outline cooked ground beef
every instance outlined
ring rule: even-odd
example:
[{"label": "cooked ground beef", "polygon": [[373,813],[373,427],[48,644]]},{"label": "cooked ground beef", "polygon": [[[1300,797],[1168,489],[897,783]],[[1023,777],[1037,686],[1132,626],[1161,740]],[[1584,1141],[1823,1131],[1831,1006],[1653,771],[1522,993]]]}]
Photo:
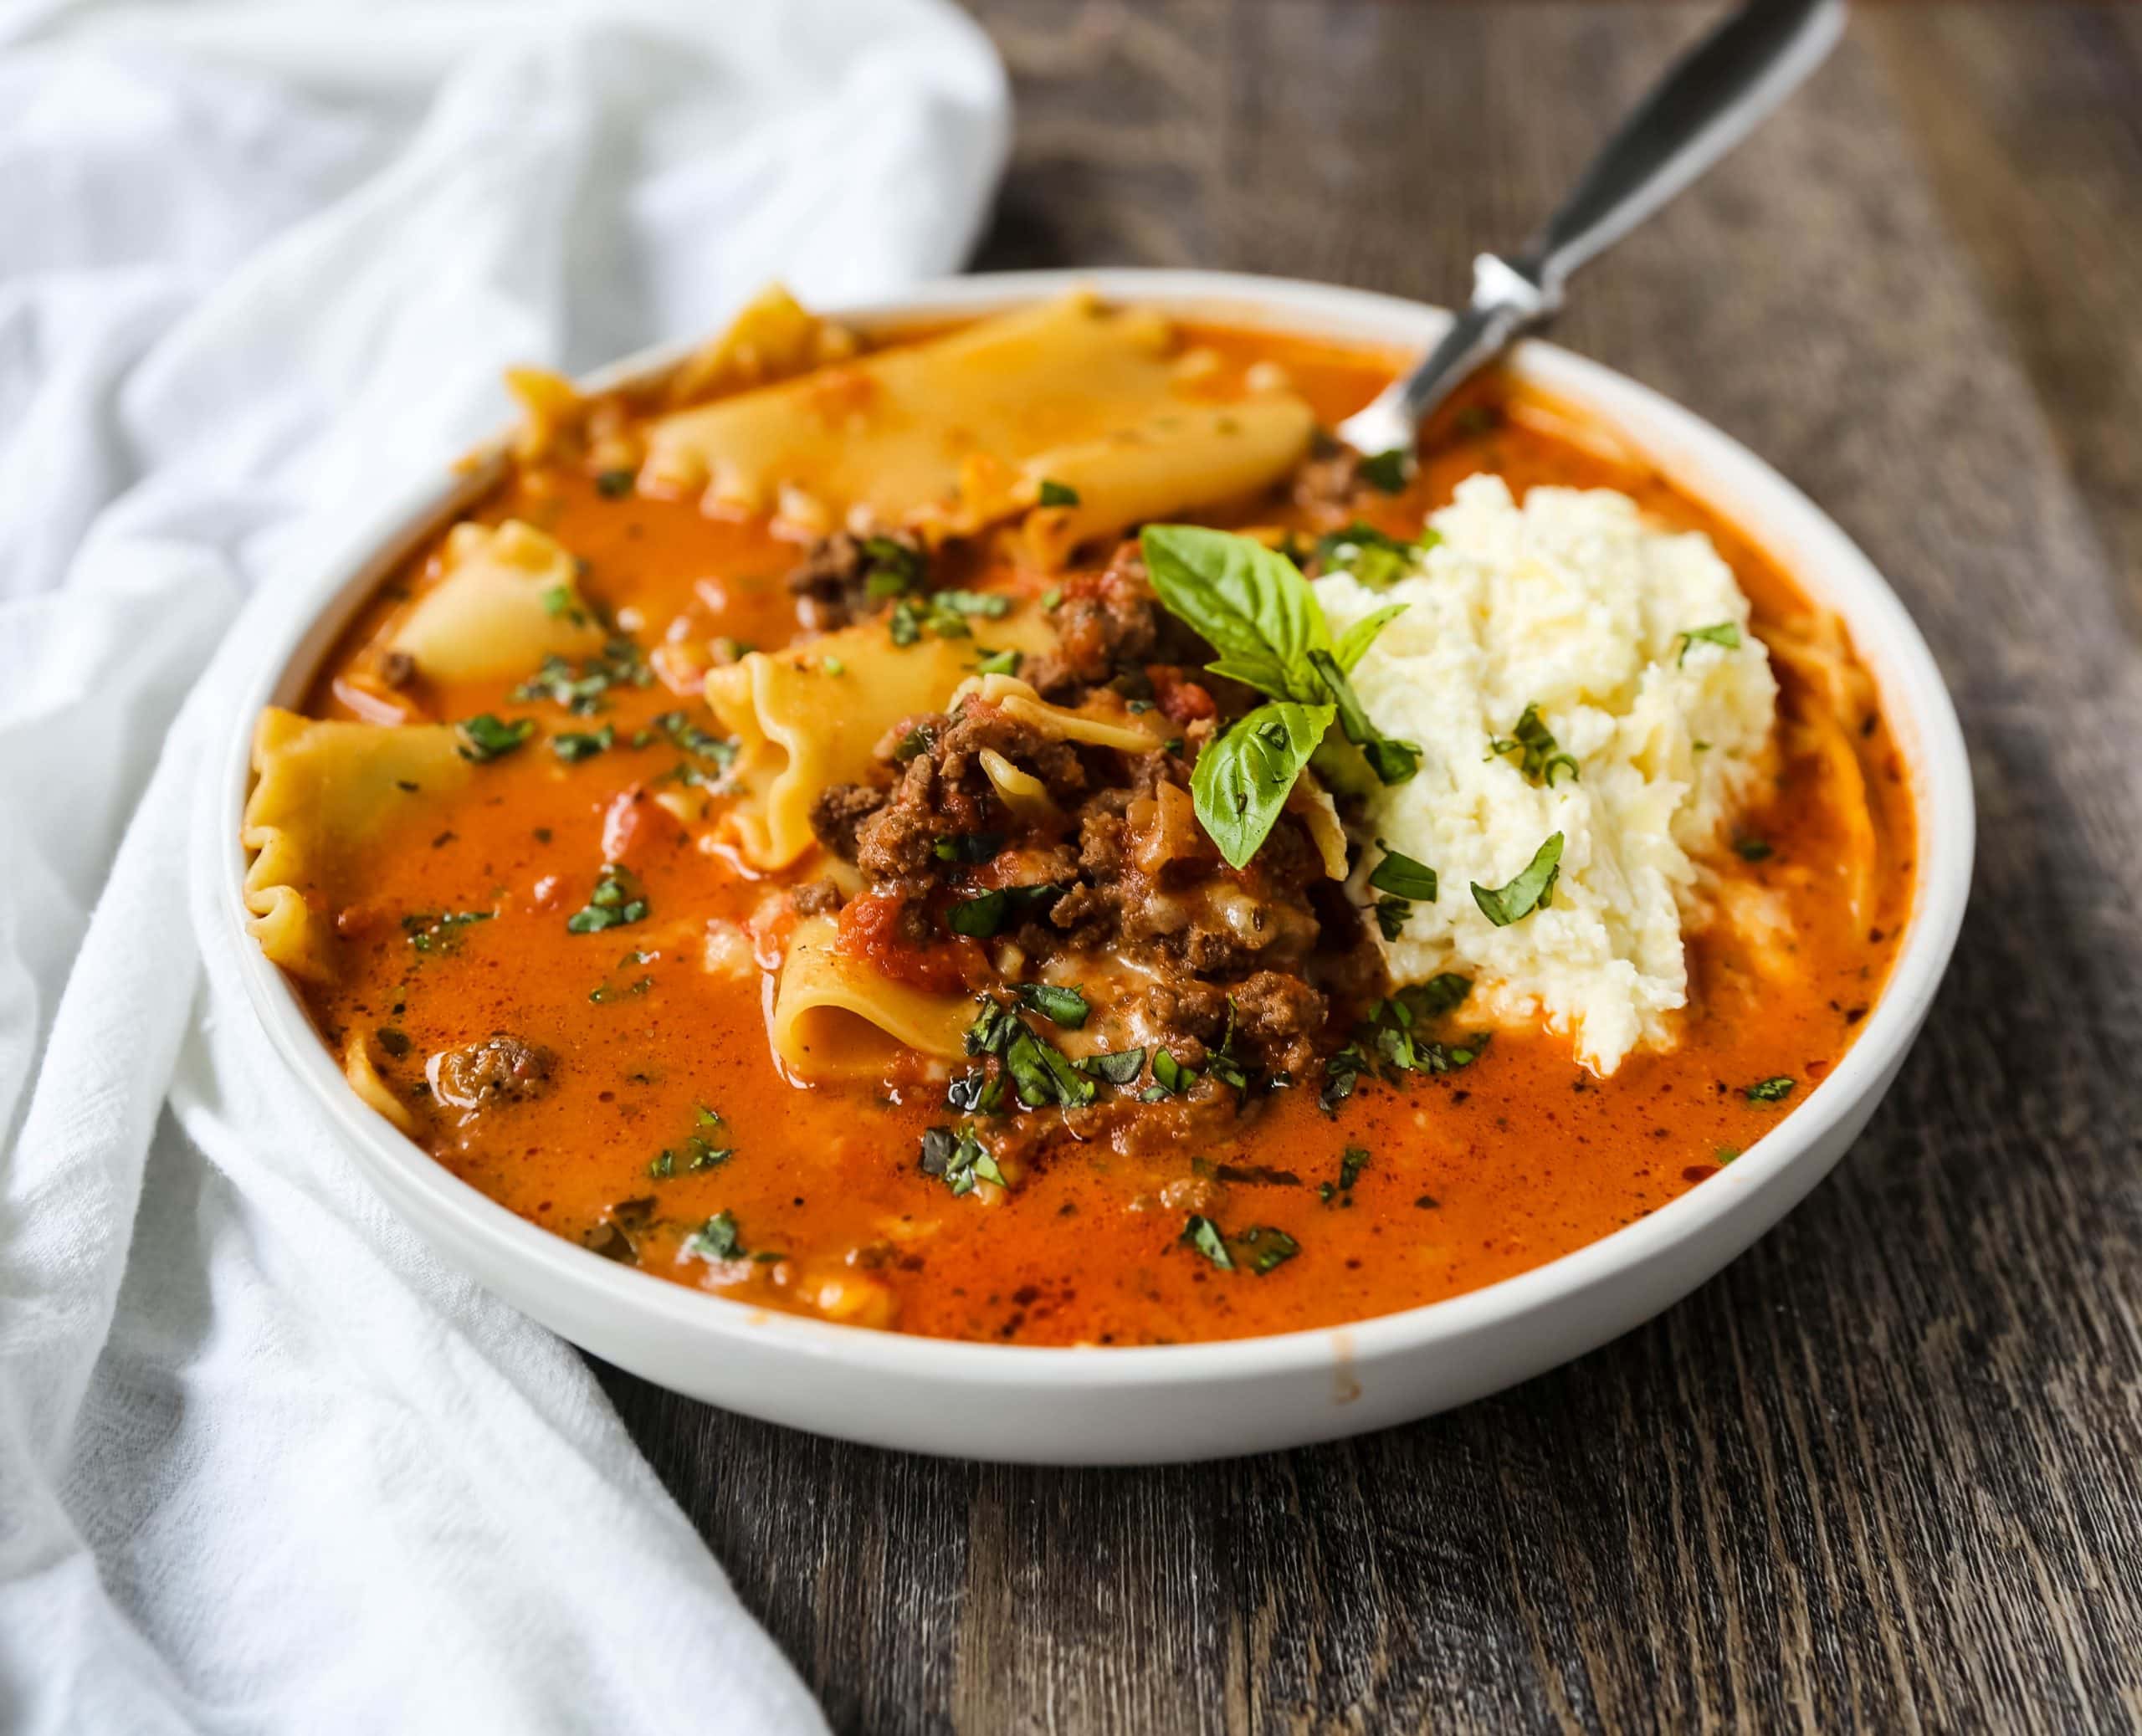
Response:
[{"label": "cooked ground beef", "polygon": [[459,1109],[486,1106],[502,1101],[522,1101],[539,1096],[550,1088],[556,1058],[551,1049],[502,1033],[444,1052],[438,1059],[434,1087],[440,1099]]},{"label": "cooked ground beef", "polygon": [[897,546],[920,565],[924,555],[920,540],[908,532],[891,532],[879,539],[866,539],[840,530],[822,539],[810,548],[803,561],[787,575],[787,586],[797,597],[798,618],[805,627],[817,632],[833,632],[878,606],[868,595],[867,581],[879,563],[867,546],[869,540],[882,540]]},{"label": "cooked ground beef", "polygon": [[1350,448],[1335,441],[1328,441],[1297,471],[1293,485],[1293,497],[1296,504],[1306,510],[1335,520],[1343,517],[1361,485],[1361,456]]},{"label": "cooked ground beef", "polygon": [[935,877],[945,863],[936,853],[939,842],[1006,830],[1010,817],[979,759],[983,750],[992,750],[1019,769],[1039,779],[1058,802],[1072,799],[1086,790],[1089,777],[1075,747],[1041,734],[992,706],[971,700],[957,714],[930,722],[926,746],[909,759],[884,805],[855,826],[855,862],[874,881],[915,883]]},{"label": "cooked ground beef", "polygon": [[415,658],[407,652],[392,649],[381,657],[378,668],[379,679],[385,686],[392,690],[404,689],[413,683],[418,672]]},{"label": "cooked ground beef", "polygon": [[831,786],[822,792],[812,803],[808,818],[815,837],[830,853],[845,861],[854,862],[857,853],[857,828],[884,805],[888,791],[869,786],[850,784]]},{"label": "cooked ground beef", "polygon": [[842,907],[844,899],[839,888],[831,878],[821,878],[797,888],[791,894],[792,906],[799,915],[828,914],[836,912]]}]

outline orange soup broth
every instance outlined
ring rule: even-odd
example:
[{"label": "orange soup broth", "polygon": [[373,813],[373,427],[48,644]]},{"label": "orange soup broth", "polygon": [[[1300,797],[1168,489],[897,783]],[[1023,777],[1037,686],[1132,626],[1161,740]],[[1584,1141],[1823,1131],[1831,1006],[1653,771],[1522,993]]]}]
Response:
[{"label": "orange soup broth", "polygon": [[[315,716],[538,716],[546,732],[612,725],[617,745],[571,766],[537,744],[486,766],[443,813],[373,839],[360,867],[364,897],[336,914],[342,968],[334,986],[305,989],[312,1017],[337,1052],[349,1032],[398,1033],[382,1073],[417,1106],[423,1143],[454,1173],[535,1224],[579,1240],[623,1208],[647,1272],[751,1301],[935,1335],[1043,1344],[1132,1344],[1237,1337],[1339,1324],[1442,1299],[1530,1268],[1636,1221],[1710,1175],[1760,1137],[1837,1062],[1885,979],[1910,899],[1913,837],[1909,787],[1899,750],[1879,716],[1853,720],[1882,849],[1877,914],[1863,929],[1838,893],[1842,828],[1820,781],[1789,757],[1776,800],[1742,822],[1774,848],[1765,861],[1717,865],[1781,894],[1792,914],[1797,975],[1781,984],[1756,973],[1725,926],[1690,937],[1691,1006],[1674,1051],[1634,1055],[1606,1080],[1584,1072],[1564,1036],[1505,1030],[1468,1069],[1398,1088],[1368,1081],[1331,1117],[1309,1088],[1276,1092],[1229,1149],[1150,1159],[1061,1145],[1005,1191],[956,1197],[916,1163],[922,1130],[949,1121],[940,1084],[815,1088],[783,1077],[766,1034],[769,976],[710,970],[710,950],[778,961],[782,888],[822,873],[815,861],[769,878],[696,843],[648,794],[681,757],[664,737],[635,748],[634,734],[679,706],[710,725],[696,687],[706,642],[721,637],[771,648],[796,632],[782,576],[798,551],[762,524],[705,516],[693,503],[606,495],[567,469],[514,471],[471,516],[530,520],[583,560],[583,591],[653,648],[663,682],[613,690],[599,719],[511,700],[509,681],[424,688],[405,698],[366,689],[370,653],[424,581],[427,553],[361,612],[317,679],[305,709]],[[1412,485],[1363,515],[1409,535],[1465,475],[1494,470],[1519,494],[1537,483],[1621,489],[1666,523],[1708,533],[1753,601],[1758,631],[1808,608],[1787,578],[1729,524],[1491,376],[1438,417]],[[1221,392],[1254,360],[1278,360],[1328,426],[1368,400],[1403,358],[1259,332],[1200,329],[1189,336],[1222,352]],[[556,1052],[555,1087],[538,1098],[457,1122],[422,1098],[425,1056],[504,1031]],[[1182,1242],[1186,1214],[1161,1195],[1191,1174],[1192,1157],[1296,1178],[1228,1182],[1220,1216],[1232,1237],[1254,1225],[1285,1231],[1300,1252],[1267,1274],[1222,1271]],[[634,926],[578,936],[565,927],[612,860],[638,873],[653,914]],[[738,1226],[739,1257],[710,1262],[683,1251],[691,1232],[722,1211]],[[468,909],[496,913],[413,950],[405,918]],[[993,567],[961,581],[1037,591],[1051,579]],[[1783,1074],[1798,1084],[1782,1106],[1750,1101],[1746,1084]],[[1786,717],[1813,699],[1780,664]],[[1348,1148],[1368,1153],[1350,1189],[1338,1186]],[[853,1312],[851,1278],[862,1273],[876,1305]],[[692,1137],[729,1156],[694,1170]],[[1287,524],[1296,515],[1265,504],[1248,518]]]}]

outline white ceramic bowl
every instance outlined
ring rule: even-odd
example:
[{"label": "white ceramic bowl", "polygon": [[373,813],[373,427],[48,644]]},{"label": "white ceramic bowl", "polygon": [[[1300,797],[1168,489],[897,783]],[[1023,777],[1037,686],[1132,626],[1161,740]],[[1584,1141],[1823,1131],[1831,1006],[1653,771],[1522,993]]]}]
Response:
[{"label": "white ceramic bowl", "polygon": [[[1974,846],[1973,798],[1959,725],[1933,661],[1909,617],[1864,556],[1809,499],[1739,444],[1642,386],[1548,344],[1528,343],[1512,359],[1517,373],[1616,431],[1688,493],[1719,509],[1768,551],[1813,599],[1840,612],[1874,679],[1912,770],[1919,841],[1916,901],[1891,981],[1851,1049],[1826,1078],[1738,1162],[1635,1224],[1538,1268],[1458,1298],[1346,1326],[1232,1342],[1157,1348],[1068,1349],[939,1341],[821,1323],[706,1295],[611,1262],[522,1220],[454,1177],[353,1096],[290,986],[243,929],[241,824],[253,719],[261,704],[296,703],[337,632],[386,571],[480,489],[482,479],[424,477],[383,509],[367,555],[316,575],[316,606],[265,661],[223,768],[225,943],[238,953],[255,1007],[277,1047],[380,1192],[450,1260],[572,1342],[670,1389],[759,1417],[866,1443],[943,1454],[1056,1463],[1145,1463],[1239,1454],[1342,1436],[1422,1416],[1518,1382],[1615,1338],[1672,1303],[1719,1271],[1800,1201],[1844,1154],[1882,1097],[1919,1030],[1950,956],[1966,901]],[[1425,350],[1449,317],[1425,305],[1337,287],[1219,274],[1099,270],[965,278],[925,288],[896,304],[831,310],[862,325],[894,315],[976,314],[1089,283],[1107,295],[1253,323]],[[613,380],[669,359],[649,355],[608,371]]]}]

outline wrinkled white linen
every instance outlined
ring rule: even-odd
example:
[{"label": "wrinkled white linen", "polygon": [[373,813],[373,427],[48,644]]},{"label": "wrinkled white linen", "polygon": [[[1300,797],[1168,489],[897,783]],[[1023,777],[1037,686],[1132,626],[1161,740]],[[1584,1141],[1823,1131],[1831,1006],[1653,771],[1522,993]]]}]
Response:
[{"label": "wrinkled white linen", "polygon": [[308,4],[270,8],[218,3],[141,10],[0,4],[0,1124],[10,1139],[0,1184],[0,1729],[41,1731],[820,1728],[817,1708],[635,1451],[576,1354],[446,1267],[373,1197],[280,1074],[216,936],[213,781],[258,648],[389,484],[443,463],[507,415],[498,371],[514,360],[582,368],[653,340],[705,330],[771,275],[817,297],[888,289],[961,262],[1000,168],[1008,123],[1001,68],[974,27],[935,0],[614,1],[600,6]]}]

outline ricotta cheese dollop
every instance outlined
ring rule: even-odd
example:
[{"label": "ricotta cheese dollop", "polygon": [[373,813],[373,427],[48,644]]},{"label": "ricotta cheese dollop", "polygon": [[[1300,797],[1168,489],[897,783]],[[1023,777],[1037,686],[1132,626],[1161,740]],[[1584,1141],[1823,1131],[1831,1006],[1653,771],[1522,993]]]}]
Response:
[{"label": "ricotta cheese dollop", "polygon": [[[1735,577],[1704,535],[1658,529],[1625,494],[1539,486],[1519,506],[1499,477],[1475,475],[1428,521],[1441,540],[1413,562],[1412,575],[1378,590],[1336,573],[1314,587],[1335,632],[1390,603],[1406,604],[1352,673],[1363,706],[1384,732],[1421,746],[1418,775],[1369,794],[1371,837],[1437,870],[1438,899],[1412,902],[1396,938],[1381,942],[1395,983],[1455,970],[1475,980],[1472,1006],[1499,1023],[1537,1021],[1570,1035],[1580,1061],[1605,1075],[1639,1046],[1668,1047],[1688,993],[1683,924],[1701,912],[1695,855],[1711,848],[1772,766],[1776,685]],[[1484,914],[1468,888],[1505,887],[1556,832],[1565,841],[1550,904],[1499,928]],[[1528,776],[1520,751],[1501,751],[1529,706],[1575,765]],[[1364,884],[1386,852],[1372,844],[1364,851],[1355,890],[1364,904],[1377,896]]]}]

